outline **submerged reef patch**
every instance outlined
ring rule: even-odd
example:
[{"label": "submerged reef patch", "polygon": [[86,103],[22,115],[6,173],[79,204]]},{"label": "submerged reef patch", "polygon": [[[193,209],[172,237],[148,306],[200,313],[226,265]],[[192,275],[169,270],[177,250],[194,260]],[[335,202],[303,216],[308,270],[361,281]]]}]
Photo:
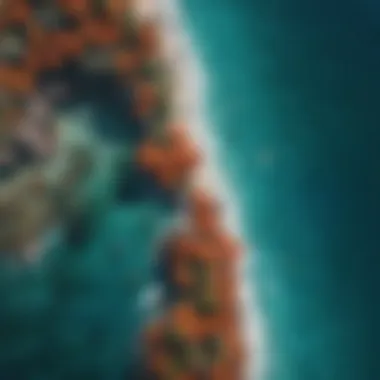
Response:
[{"label": "submerged reef patch", "polygon": [[[195,172],[202,163],[202,153],[181,124],[173,116],[171,75],[162,53],[163,40],[156,22],[139,14],[137,7],[126,1],[40,1],[12,0],[3,2],[0,17],[0,217],[1,288],[8,290],[1,301],[0,328],[9,332],[5,340],[0,341],[0,372],[14,380],[77,378],[122,379],[175,379],[240,380],[243,372],[244,346],[240,334],[236,270],[240,247],[225,230],[218,201],[196,182]],[[140,283],[150,281],[155,268],[166,291],[164,313],[141,332],[141,321],[130,301],[141,290]],[[151,269],[137,268],[129,277],[119,272],[135,257],[126,250],[137,240],[143,246],[142,255],[151,265]],[[158,263],[154,269],[152,247],[146,243],[153,239],[166,219],[177,221],[174,231],[167,234],[155,257]],[[117,221],[117,239],[103,233],[109,218]],[[132,235],[124,236],[128,223],[137,225]],[[75,123],[70,116],[82,115],[81,123]],[[165,217],[155,217],[157,208]]]}]

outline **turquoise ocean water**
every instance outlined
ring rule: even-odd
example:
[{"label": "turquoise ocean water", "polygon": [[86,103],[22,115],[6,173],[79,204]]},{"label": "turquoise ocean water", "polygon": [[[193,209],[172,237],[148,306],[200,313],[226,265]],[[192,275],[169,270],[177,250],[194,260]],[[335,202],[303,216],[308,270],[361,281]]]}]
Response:
[{"label": "turquoise ocean water", "polygon": [[221,159],[227,167],[227,177],[232,181],[243,217],[244,232],[250,243],[257,247],[252,275],[258,288],[259,302],[267,327],[268,380],[289,380],[376,379],[379,375],[376,360],[378,356],[374,332],[377,309],[379,231],[379,134],[380,36],[379,9],[375,2],[341,1],[257,1],[189,1],[184,2],[195,41],[209,78],[210,98],[209,108],[215,133],[221,141]]},{"label": "turquoise ocean water", "polygon": [[[221,160],[241,210],[245,237],[255,248],[255,265],[252,270],[259,297],[259,307],[267,325],[268,373],[265,380],[372,380],[379,379],[375,335],[377,308],[377,268],[379,199],[379,126],[380,32],[374,5],[352,1],[342,2],[330,1],[184,0],[183,5],[189,30],[209,80],[209,117],[212,122],[212,131],[219,141]],[[134,380],[139,376],[129,367],[138,352],[136,338],[149,313],[139,297],[153,279],[152,256],[155,240],[164,227],[164,211],[154,197],[120,203],[111,202],[99,219],[90,247],[73,250],[64,248],[48,253],[40,266],[27,269],[14,268],[1,271],[0,380],[119,379],[127,372],[126,378]],[[100,119],[112,130],[120,128],[120,121],[113,118]],[[114,109],[108,108],[109,115],[115,115]]]}]

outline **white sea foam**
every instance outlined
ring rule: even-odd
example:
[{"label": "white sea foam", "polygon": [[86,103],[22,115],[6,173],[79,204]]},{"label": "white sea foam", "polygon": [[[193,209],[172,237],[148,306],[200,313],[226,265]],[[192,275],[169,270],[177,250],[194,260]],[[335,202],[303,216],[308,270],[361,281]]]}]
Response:
[{"label": "white sea foam", "polygon": [[[187,125],[190,135],[201,149],[204,156],[204,162],[194,178],[195,184],[213,194],[224,204],[225,226],[237,236],[242,238],[242,230],[236,201],[233,197],[231,187],[222,176],[218,164],[218,148],[216,138],[211,133],[211,126],[207,119],[207,113],[205,109],[206,93],[206,79],[199,62],[199,53],[195,54],[195,47],[188,36],[184,31],[184,19],[176,0],[137,0],[136,4],[138,15],[143,18],[153,18],[159,23],[163,44],[163,58],[168,65],[170,78],[172,82],[173,122]],[[250,247],[245,247],[245,255],[239,265],[238,272],[241,279],[240,298],[242,317],[243,334],[249,351],[249,357],[245,371],[246,380],[261,379],[264,375],[265,363],[263,331],[263,320],[255,306],[252,274],[252,256]]]}]

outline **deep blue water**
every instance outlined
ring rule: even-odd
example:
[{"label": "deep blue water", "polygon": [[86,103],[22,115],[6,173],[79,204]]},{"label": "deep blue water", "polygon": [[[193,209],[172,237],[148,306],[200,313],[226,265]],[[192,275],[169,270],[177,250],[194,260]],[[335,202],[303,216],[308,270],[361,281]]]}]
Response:
[{"label": "deep blue water", "polygon": [[[183,0],[190,31],[209,79],[209,115],[213,123],[213,132],[220,142],[221,158],[241,209],[245,236],[255,248],[255,267],[251,269],[259,295],[259,305],[267,325],[269,372],[264,380],[374,380],[378,378],[375,331],[377,316],[378,263],[379,167],[379,96],[380,33],[375,4],[347,1],[249,0]],[[96,227],[95,237],[88,248],[56,250],[47,255],[40,268],[3,270],[1,278],[0,380],[48,380],[73,378],[118,380],[137,354],[136,338],[147,317],[147,310],[139,305],[138,296],[152,279],[152,255],[155,239],[163,226],[163,211],[157,201],[144,199],[109,205]],[[121,121],[108,119],[109,131]],[[137,375],[129,370],[127,378],[135,380]]]}]

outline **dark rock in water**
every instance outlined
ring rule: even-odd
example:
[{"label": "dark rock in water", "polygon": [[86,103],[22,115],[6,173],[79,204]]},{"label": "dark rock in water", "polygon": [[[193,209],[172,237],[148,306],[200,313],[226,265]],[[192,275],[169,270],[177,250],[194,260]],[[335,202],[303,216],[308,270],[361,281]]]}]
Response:
[{"label": "dark rock in water", "polygon": [[167,191],[161,190],[160,199],[159,199],[164,207],[170,211],[175,210],[179,210],[177,209],[181,206],[182,200],[183,195],[181,191],[175,191],[177,190],[171,191]]},{"label": "dark rock in water", "polygon": [[23,168],[29,165],[35,164],[38,158],[32,147],[25,143],[24,142],[16,140],[12,142],[11,150],[12,154],[12,158],[9,162],[0,164],[0,180],[4,180],[9,179],[15,175],[19,169]]},{"label": "dark rock in water", "polygon": [[65,20],[66,16],[61,9],[50,0],[29,0],[30,4],[33,9],[33,15],[38,22],[46,31],[53,32],[64,29],[65,25]]},{"label": "dark rock in water", "polygon": [[153,179],[150,175],[138,168],[136,163],[121,163],[119,167],[117,180],[118,186],[116,192],[116,201],[124,203],[129,202],[145,201],[149,198],[152,198],[157,192],[157,187]]},{"label": "dark rock in water", "polygon": [[114,67],[113,62],[114,64],[113,58],[115,54],[115,47],[109,47],[89,45],[84,50],[81,55],[79,59],[79,63],[83,71],[94,73],[98,73],[98,75],[103,75],[107,73],[111,73]]},{"label": "dark rock in water", "polygon": [[204,358],[207,362],[209,364],[214,363],[220,356],[222,348],[222,343],[221,338],[215,335],[210,335],[205,337],[201,343],[201,347]]},{"label": "dark rock in water", "polygon": [[85,89],[78,85],[78,84],[83,82],[83,73],[80,69],[79,65],[75,62],[67,62],[64,66],[57,69],[52,69],[46,70],[40,74],[38,80],[40,80],[38,84],[40,88],[45,88],[49,87],[53,85],[58,85],[64,84],[70,94],[70,95],[60,102],[58,109],[66,110],[71,108],[77,106],[83,102],[85,98]]},{"label": "dark rock in water", "polygon": [[183,371],[187,371],[191,369],[193,358],[193,344],[187,339],[180,334],[175,331],[168,331],[164,338],[165,351],[169,354],[175,364],[175,366]]},{"label": "dark rock in water", "polygon": [[63,68],[44,71],[39,79],[39,87],[47,87],[52,84],[57,84],[64,83],[70,94],[65,100],[60,103],[58,108],[64,111],[77,108],[79,106],[90,105],[92,112],[92,124],[97,133],[106,141],[120,143],[121,141],[138,142],[146,136],[147,128],[142,122],[137,119],[133,112],[131,91],[127,83],[123,83],[115,74],[106,72],[100,73],[96,70],[92,71],[82,65],[80,61],[67,63]]},{"label": "dark rock in water", "polygon": [[6,164],[1,164],[0,167],[0,180],[7,180],[11,178],[15,172],[15,168],[12,164],[8,163]]},{"label": "dark rock in water", "polygon": [[164,190],[157,182],[157,180],[150,174],[138,167],[137,163],[133,162],[120,162],[118,170],[118,175],[116,179],[118,185],[115,196],[116,202],[120,203],[137,202],[151,200],[159,201],[163,207],[169,210],[173,209],[180,205],[182,196],[181,192]]},{"label": "dark rock in water", "polygon": [[33,8],[46,7],[51,4],[51,1],[49,0],[27,0],[28,4]]},{"label": "dark rock in water", "polygon": [[131,91],[126,84],[120,83],[120,79],[113,75],[103,75],[86,73],[88,83],[87,88],[90,101],[95,105],[94,110],[94,115],[93,124],[95,129],[100,135],[105,137],[108,141],[120,143],[120,141],[137,142],[141,141],[146,135],[144,126],[137,119],[133,112]]},{"label": "dark rock in water", "polygon": [[197,300],[196,301],[195,307],[199,314],[203,316],[210,316],[216,314],[218,310],[218,305],[214,297],[210,296],[206,297],[203,297]]},{"label": "dark rock in water", "polygon": [[32,147],[31,147],[27,144],[21,141],[14,141],[12,145],[12,149],[14,153],[16,165],[19,167],[22,166],[26,166],[32,164],[37,160],[37,156]]},{"label": "dark rock in water", "polygon": [[78,30],[80,25],[80,24],[79,20],[75,17],[70,15],[64,14],[62,14],[59,20],[59,28],[65,30],[71,31]]},{"label": "dark rock in water", "polygon": [[59,219],[63,222],[64,232],[64,239],[67,245],[73,247],[81,247],[87,243],[91,237],[94,227],[92,214],[91,213],[91,207],[85,206],[76,202],[76,200],[69,196],[65,192],[61,192],[60,189],[56,189],[51,195],[56,208],[55,211]]},{"label": "dark rock in water", "polygon": [[107,1],[103,0],[93,0],[91,3],[91,7],[92,15],[95,17],[102,18],[106,16],[107,12]]},{"label": "dark rock in water", "polygon": [[162,285],[164,289],[163,293],[165,297],[163,301],[165,307],[173,304],[181,295],[181,294],[177,286],[174,284],[171,273],[171,263],[169,258],[170,252],[163,247],[158,254],[158,259],[154,268],[153,268],[155,279]]},{"label": "dark rock in water", "polygon": [[81,247],[89,241],[93,227],[90,216],[85,211],[80,211],[70,217],[66,223],[65,231],[65,235],[66,241],[69,246],[77,247]]},{"label": "dark rock in water", "polygon": [[162,76],[163,69],[159,64],[158,62],[149,62],[142,65],[140,74],[142,78],[148,81],[153,81],[160,77],[161,74]]}]

